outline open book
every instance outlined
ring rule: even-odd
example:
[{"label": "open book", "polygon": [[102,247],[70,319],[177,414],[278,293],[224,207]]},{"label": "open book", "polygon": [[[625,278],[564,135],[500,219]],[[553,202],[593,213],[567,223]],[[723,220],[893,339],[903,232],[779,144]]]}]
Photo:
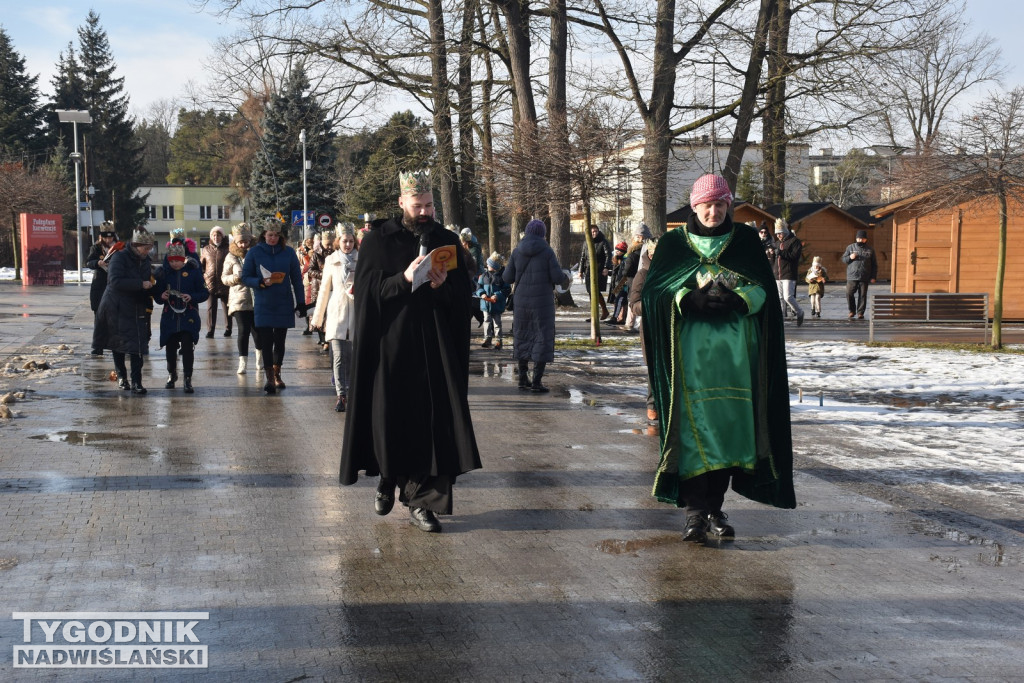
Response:
[{"label": "open book", "polygon": [[428,281],[427,276],[428,271],[433,267],[449,271],[457,268],[457,254],[455,245],[446,245],[437,248],[429,253],[414,270],[412,282],[412,290],[414,291]]}]

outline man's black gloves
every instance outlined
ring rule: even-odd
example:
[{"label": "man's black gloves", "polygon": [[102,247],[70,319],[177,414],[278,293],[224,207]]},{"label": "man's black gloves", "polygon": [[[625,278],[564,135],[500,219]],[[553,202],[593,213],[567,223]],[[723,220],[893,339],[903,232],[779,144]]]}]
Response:
[{"label": "man's black gloves", "polygon": [[731,311],[735,311],[741,314],[746,314],[748,310],[746,303],[738,294],[727,288],[715,288],[715,293],[710,293],[711,289],[710,285],[702,289],[693,290],[685,295],[680,303],[683,311],[710,316],[719,315]]},{"label": "man's black gloves", "polygon": [[305,303],[298,303],[295,308],[295,312],[298,317],[302,318],[306,317],[307,313],[307,307]]}]

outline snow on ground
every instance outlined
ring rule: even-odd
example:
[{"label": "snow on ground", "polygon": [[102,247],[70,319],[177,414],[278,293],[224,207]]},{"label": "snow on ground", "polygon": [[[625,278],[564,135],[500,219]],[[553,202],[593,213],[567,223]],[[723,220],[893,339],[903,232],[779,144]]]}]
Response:
[{"label": "snow on ground", "polygon": [[[11,280],[12,282],[15,278],[15,272],[13,267],[0,267],[0,281]],[[78,271],[77,270],[64,270],[64,279],[65,283],[78,282]],[[82,282],[92,282],[92,270],[85,268],[83,263],[82,278]]]}]

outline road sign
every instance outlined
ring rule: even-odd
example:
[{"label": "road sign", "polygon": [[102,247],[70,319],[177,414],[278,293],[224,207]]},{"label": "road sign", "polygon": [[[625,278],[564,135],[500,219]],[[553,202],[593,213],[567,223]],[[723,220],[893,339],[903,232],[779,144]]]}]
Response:
[{"label": "road sign", "polygon": [[324,213],[319,216],[317,220],[318,223],[321,228],[330,228],[333,224],[333,218],[328,214]]},{"label": "road sign", "polygon": [[307,219],[305,223],[303,221],[303,212],[300,210],[293,210],[291,213],[291,225],[295,227],[302,227],[305,225],[314,225],[316,221],[316,215],[314,210],[306,210]]}]

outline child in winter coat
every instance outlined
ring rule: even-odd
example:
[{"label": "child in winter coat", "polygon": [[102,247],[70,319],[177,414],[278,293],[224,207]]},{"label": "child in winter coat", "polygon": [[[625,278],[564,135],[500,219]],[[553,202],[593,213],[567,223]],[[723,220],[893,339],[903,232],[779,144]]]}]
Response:
[{"label": "child in winter coat", "polygon": [[501,316],[505,309],[510,288],[502,279],[500,271],[502,267],[502,260],[499,253],[495,252],[486,260],[486,270],[478,277],[478,287],[474,295],[480,299],[480,304],[486,325],[485,332],[485,340],[480,346],[487,349],[492,347],[492,338],[496,336],[493,346],[496,350],[502,349],[502,329]]},{"label": "child in winter coat", "polygon": [[808,292],[811,303],[812,311],[812,316],[821,317],[821,299],[824,293],[824,284],[828,281],[827,271],[822,265],[821,256],[814,256],[812,264],[805,277],[805,279],[808,284]]},{"label": "child in winter coat", "polygon": [[182,361],[185,393],[193,393],[192,378],[194,363],[194,346],[199,340],[201,321],[198,305],[209,298],[209,292],[204,281],[203,271],[195,260],[187,257],[187,251],[183,242],[173,241],[168,248],[164,263],[155,286],[155,296],[164,306],[160,324],[160,347],[166,347],[168,378],[164,388],[173,389],[177,380],[177,355],[180,347]]}]

